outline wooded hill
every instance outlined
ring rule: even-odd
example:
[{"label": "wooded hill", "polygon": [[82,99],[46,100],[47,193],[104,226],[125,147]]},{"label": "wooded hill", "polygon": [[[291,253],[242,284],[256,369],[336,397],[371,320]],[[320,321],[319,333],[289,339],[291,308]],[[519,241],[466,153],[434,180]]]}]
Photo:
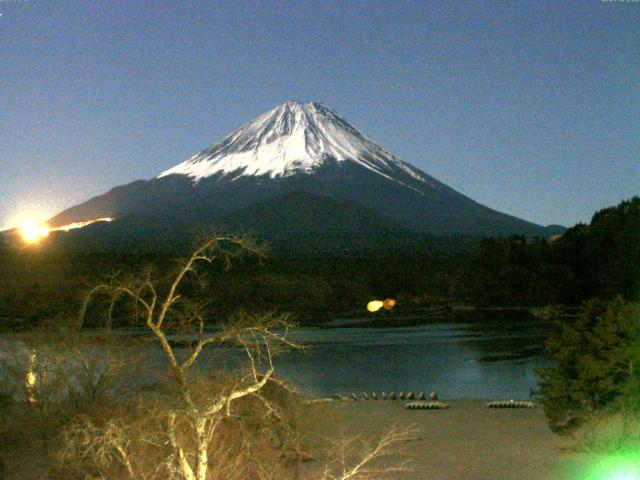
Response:
[{"label": "wooded hill", "polygon": [[[616,206],[597,211],[589,224],[578,224],[556,239],[530,238],[519,236],[480,239],[468,238],[423,238],[390,253],[369,252],[364,248],[350,256],[344,254],[294,257],[273,250],[265,262],[249,258],[240,261],[227,273],[213,267],[210,272],[211,282],[205,296],[216,311],[225,312],[238,308],[291,311],[309,319],[327,318],[340,313],[358,311],[372,298],[397,298],[399,311],[430,305],[457,304],[484,306],[534,306],[552,304],[576,305],[593,297],[607,299],[619,294],[628,300],[637,299],[640,292],[640,197],[635,197]],[[33,321],[58,315],[73,315],[83,291],[100,277],[114,272],[136,271],[151,263],[159,275],[174,263],[172,257],[161,255],[98,253],[73,254],[39,248],[15,249],[5,245],[0,252],[0,318]]]}]

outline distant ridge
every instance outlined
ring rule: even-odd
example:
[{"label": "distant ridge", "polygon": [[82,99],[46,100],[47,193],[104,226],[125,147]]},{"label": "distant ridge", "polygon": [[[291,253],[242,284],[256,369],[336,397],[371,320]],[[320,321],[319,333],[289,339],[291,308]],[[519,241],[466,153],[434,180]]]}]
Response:
[{"label": "distant ridge", "polygon": [[[215,144],[149,180],[140,180],[121,186],[62,212],[50,219],[51,226],[57,226],[105,216],[117,219],[106,228],[119,229],[119,218],[153,218],[162,225],[181,223],[212,223],[256,228],[282,239],[282,220],[271,213],[286,208],[290,235],[308,238],[320,234],[319,222],[332,231],[340,231],[343,240],[356,239],[374,230],[389,239],[408,234],[485,236],[518,234],[547,237],[565,229],[555,226],[547,228],[491,209],[474,201],[385,150],[324,104],[288,101],[257,117]],[[322,213],[323,207],[328,212],[340,212],[340,225]]]}]

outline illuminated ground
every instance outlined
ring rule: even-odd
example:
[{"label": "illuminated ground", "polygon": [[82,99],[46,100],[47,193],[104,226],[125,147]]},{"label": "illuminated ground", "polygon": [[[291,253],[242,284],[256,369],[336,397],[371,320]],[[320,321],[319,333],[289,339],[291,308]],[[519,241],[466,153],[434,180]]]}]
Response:
[{"label": "illuminated ground", "polygon": [[421,431],[420,439],[405,444],[405,449],[415,457],[415,471],[401,478],[437,480],[512,480],[585,479],[581,477],[565,477],[566,473],[576,472],[575,463],[582,463],[581,457],[567,450],[570,442],[555,435],[548,428],[541,408],[529,409],[487,409],[484,401],[450,401],[450,410],[405,410],[401,401],[352,401],[317,405],[326,420],[323,428],[339,431],[341,427],[349,434],[372,435],[381,433],[395,425],[417,424]]}]

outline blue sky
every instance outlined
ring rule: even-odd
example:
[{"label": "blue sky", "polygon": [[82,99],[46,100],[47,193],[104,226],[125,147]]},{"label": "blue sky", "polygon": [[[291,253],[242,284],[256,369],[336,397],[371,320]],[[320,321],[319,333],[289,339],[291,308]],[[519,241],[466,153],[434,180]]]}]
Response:
[{"label": "blue sky", "polygon": [[287,99],[324,102],[394,154],[485,205],[542,224],[588,221],[594,211],[640,193],[640,2],[588,0],[457,2],[363,1],[273,2],[167,1],[0,0],[0,227],[24,215],[48,215],[121,184],[153,176],[215,142],[250,119]]}]

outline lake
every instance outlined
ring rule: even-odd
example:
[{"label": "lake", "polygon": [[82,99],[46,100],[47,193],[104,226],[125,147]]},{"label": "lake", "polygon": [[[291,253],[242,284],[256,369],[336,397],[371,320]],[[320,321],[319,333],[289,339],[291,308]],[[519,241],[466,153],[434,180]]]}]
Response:
[{"label": "lake", "polygon": [[[298,387],[306,395],[316,398],[339,394],[369,392],[438,392],[440,399],[528,399],[531,388],[538,389],[538,379],[534,372],[534,368],[548,365],[543,346],[548,326],[523,312],[512,315],[495,314],[478,321],[477,313],[470,316],[476,321],[463,321],[457,316],[449,321],[412,326],[379,328],[367,327],[367,319],[352,319],[333,321],[319,327],[300,327],[293,330],[288,338],[304,345],[304,350],[285,353],[275,358],[276,373]],[[154,383],[167,365],[165,356],[144,328],[118,331],[122,337],[143,335],[151,340],[144,354],[148,373],[136,377],[146,383]],[[220,368],[223,364],[236,365],[243,356],[240,350],[222,348],[220,357],[211,358],[212,352],[203,352],[200,363],[203,368]],[[189,352],[176,344],[178,356],[184,356]],[[415,317],[418,323],[425,319]]]},{"label": "lake", "polygon": [[333,394],[391,391],[438,392],[440,398],[460,399],[529,398],[530,388],[538,389],[538,380],[533,368],[549,365],[543,349],[547,326],[539,322],[522,320],[517,322],[447,323],[429,324],[411,327],[377,328],[348,327],[342,328],[301,328],[294,332],[293,339],[306,345],[304,352],[289,353],[276,359],[276,371],[312,397],[323,397]]}]

